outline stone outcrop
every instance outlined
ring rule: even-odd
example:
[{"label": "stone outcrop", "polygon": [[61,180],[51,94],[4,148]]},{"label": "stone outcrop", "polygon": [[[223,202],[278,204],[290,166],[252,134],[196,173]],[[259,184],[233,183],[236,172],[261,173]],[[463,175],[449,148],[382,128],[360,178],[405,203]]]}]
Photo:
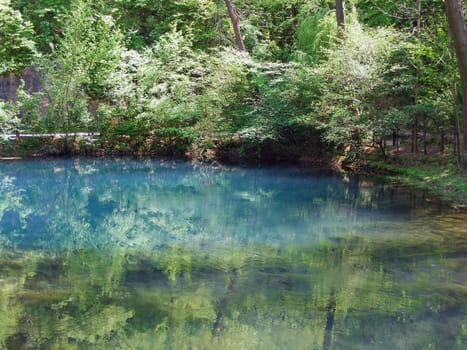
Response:
[{"label": "stone outcrop", "polygon": [[9,101],[15,101],[17,98],[17,90],[20,85],[22,80],[25,82],[25,90],[29,92],[36,92],[40,91],[41,87],[41,83],[38,72],[35,68],[30,67],[25,69],[21,74],[17,74],[9,73],[0,75],[0,100]]}]

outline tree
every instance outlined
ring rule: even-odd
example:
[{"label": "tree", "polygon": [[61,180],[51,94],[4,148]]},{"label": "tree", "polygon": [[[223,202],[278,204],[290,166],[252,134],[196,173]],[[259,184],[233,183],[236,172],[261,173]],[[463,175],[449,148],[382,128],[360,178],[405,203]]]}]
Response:
[{"label": "tree", "polygon": [[[395,89],[398,84],[395,77],[400,69],[393,61],[399,50],[399,37],[396,32],[388,29],[367,29],[357,23],[348,26],[347,30],[343,35],[343,39],[338,43],[334,43],[334,48],[330,49],[328,55],[328,60],[320,65],[316,72],[322,79],[320,89],[320,101],[313,103],[315,110],[311,118],[315,118],[319,127],[324,130],[324,136],[325,140],[345,150],[347,160],[352,161],[361,156],[364,143],[378,137],[384,143],[384,137],[391,129],[391,125],[385,116],[391,109],[392,100],[387,97],[396,94]],[[382,103],[383,99],[388,102]]]},{"label": "tree", "polygon": [[105,97],[107,86],[106,80],[119,62],[121,49],[122,35],[116,28],[112,17],[96,13],[91,3],[79,0],[74,5],[71,14],[66,23],[66,29],[58,46],[49,60],[42,63],[48,82],[45,89],[48,97],[47,103],[49,118],[46,123],[49,129],[71,132],[83,127],[92,127],[93,117],[93,112],[90,107],[90,100],[98,102]]},{"label": "tree", "polygon": [[234,32],[235,33],[236,41],[238,47],[240,51],[246,51],[243,40],[238,23],[238,17],[233,8],[232,4],[230,0],[225,0],[226,5],[228,10]]},{"label": "tree", "polygon": [[457,57],[459,73],[460,73],[462,97],[463,103],[463,125],[464,129],[463,132],[464,140],[463,144],[464,162],[466,161],[467,155],[467,29],[465,21],[463,6],[463,0],[445,0],[448,21],[451,34],[453,39]]}]

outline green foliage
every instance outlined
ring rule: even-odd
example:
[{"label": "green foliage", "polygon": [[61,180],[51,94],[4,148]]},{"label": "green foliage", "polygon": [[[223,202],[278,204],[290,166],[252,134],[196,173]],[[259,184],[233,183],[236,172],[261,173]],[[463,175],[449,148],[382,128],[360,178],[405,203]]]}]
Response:
[{"label": "green foliage", "polygon": [[311,15],[302,16],[297,29],[297,49],[309,55],[312,61],[318,61],[325,57],[325,50],[329,48],[334,38],[337,31],[337,25],[334,17],[335,15],[327,9],[323,9]]},{"label": "green foliage", "polygon": [[324,78],[319,101],[315,104],[313,113],[311,117],[326,130],[325,137],[327,141],[340,145],[350,145],[348,157],[354,158],[359,156],[363,142],[367,141],[377,129],[384,126],[384,111],[390,109],[390,105],[384,104],[380,106],[376,103],[380,98],[389,95],[395,83],[390,77],[400,70],[400,65],[391,61],[392,56],[399,50],[398,43],[399,37],[389,29],[372,30],[363,28],[360,24],[356,23],[348,28],[344,38],[333,49],[328,51],[328,59],[316,69],[316,74]]},{"label": "green foliage", "polygon": [[67,21],[66,29],[56,51],[47,59],[42,62],[43,73],[47,81],[46,88],[48,114],[44,123],[49,130],[73,131],[85,126],[89,128],[95,127],[99,122],[89,107],[92,100],[98,100],[103,98],[107,87],[105,83],[107,78],[117,65],[120,54],[121,35],[115,27],[112,17],[95,13],[92,4],[77,0]]},{"label": "green foliage", "polygon": [[73,0],[14,0],[11,6],[20,11],[22,15],[28,22],[32,24],[34,31],[34,36],[30,39],[34,40],[39,51],[46,54],[50,53],[55,47],[62,36],[65,29],[66,18],[69,13],[71,5],[76,1]]},{"label": "green foliage", "polygon": [[[418,13],[417,6],[418,0],[412,0],[408,1],[398,0],[387,1],[381,0],[357,0],[355,3],[359,10],[358,14],[361,21],[372,27],[385,26],[395,27],[403,31],[412,32],[416,25]],[[422,12],[422,26],[430,23],[430,16],[434,14],[444,16],[445,7],[442,1],[421,0]]]},{"label": "green foliage", "polygon": [[[410,91],[414,106],[408,107],[412,114],[412,119],[418,118],[424,120],[424,129],[435,133],[441,129],[448,129],[452,127],[453,123],[453,107],[458,104],[457,97],[453,96],[453,81],[458,79],[456,65],[454,58],[455,56],[449,35],[446,31],[447,25],[446,20],[437,13],[430,13],[426,20],[434,22],[429,26],[424,27],[420,34],[404,44],[408,63],[411,70],[408,74],[416,75],[418,70],[418,81],[414,81],[413,84],[418,84],[417,90]],[[417,91],[419,96],[414,96]]]},{"label": "green foliage", "polygon": [[[245,32],[246,40],[246,44],[250,52],[256,57],[267,57],[271,60],[289,61],[292,55],[295,45],[295,39],[300,9],[308,3],[308,1],[300,0],[255,0],[251,1],[237,0],[234,3],[238,13],[241,13],[240,22],[241,29]],[[251,33],[254,29],[256,39],[253,46],[250,40],[251,35]],[[316,1],[311,2],[316,4]]]},{"label": "green foliage", "polygon": [[119,59],[122,36],[116,28],[112,17],[95,12],[92,4],[77,0],[77,1],[71,12],[63,38],[56,53],[58,68],[78,76],[82,75],[83,82],[88,96],[92,98],[98,98],[103,96],[105,87],[103,84],[105,80],[114,69]]},{"label": "green foliage", "polygon": [[183,0],[179,1],[149,0],[140,0],[136,1],[128,0],[100,0],[94,2],[98,12],[114,16],[117,24],[124,34],[129,49],[144,50],[145,47],[154,45],[158,41],[160,37],[176,28],[179,32],[192,31],[195,48],[206,48],[218,43],[218,37],[214,23],[216,8],[216,1],[208,0]]},{"label": "green foliage", "polygon": [[32,39],[34,35],[31,24],[24,20],[20,12],[12,8],[10,0],[0,0],[0,76],[6,72],[16,72],[20,71],[25,67],[31,64],[36,56],[36,51],[34,43]]},{"label": "green foliage", "polygon": [[23,80],[17,91],[17,99],[14,103],[10,103],[14,108],[21,121],[21,131],[36,132],[46,132],[47,128],[43,124],[44,119],[43,116],[43,109],[41,105],[44,97],[41,92],[35,93],[30,93],[26,91],[24,82]]},{"label": "green foliage", "polygon": [[397,128],[406,134],[414,123],[432,144],[440,143],[440,150],[449,139],[444,135],[457,123],[460,100],[455,64],[442,3],[423,0],[421,14],[416,9],[417,1],[352,0],[345,3],[346,32],[339,37],[335,17],[335,2],[328,0],[236,0],[234,4],[249,55],[234,51],[232,27],[223,1],[205,0],[161,1],[137,0],[43,0],[10,2],[2,0],[0,40],[8,42],[0,48],[1,71],[17,71],[35,61],[34,41],[44,57],[39,63],[44,89],[43,94],[24,93],[10,108],[15,115],[21,115],[22,129],[36,131],[74,131],[85,128],[100,131],[104,136],[101,144],[107,152],[181,155],[191,148],[196,151],[238,141],[248,154],[259,154],[266,148],[288,154],[283,145],[297,145],[308,137],[316,147],[323,141],[349,152],[350,159],[358,157],[362,146],[369,142],[383,145],[387,135]]},{"label": "green foliage", "polygon": [[235,112],[235,104],[239,104],[245,89],[244,84],[246,73],[242,67],[245,57],[233,51],[212,51],[210,55],[193,49],[192,33],[183,34],[175,29],[161,37],[157,44],[141,53],[130,50],[123,53],[118,67],[111,75],[108,82],[113,87],[108,91],[112,102],[109,112],[112,116],[116,130],[122,130],[121,125],[131,125],[132,130],[129,136],[151,137],[153,143],[152,148],[162,150],[170,154],[176,154],[186,149],[198,132],[205,133],[226,130],[236,125],[235,115],[230,115],[229,110]]},{"label": "green foliage", "polygon": [[6,103],[0,100],[0,140],[5,141],[7,140],[7,135],[11,134],[15,134],[15,133],[20,131],[20,119],[18,118],[16,113],[12,110],[12,106],[10,106]]}]

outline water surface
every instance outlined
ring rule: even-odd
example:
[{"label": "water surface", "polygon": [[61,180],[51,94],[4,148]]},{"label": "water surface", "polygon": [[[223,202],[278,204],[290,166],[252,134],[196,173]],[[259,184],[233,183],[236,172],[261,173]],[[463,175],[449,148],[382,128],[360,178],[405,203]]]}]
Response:
[{"label": "water surface", "polygon": [[295,168],[232,168],[216,169],[208,166],[172,161],[70,159],[72,160],[10,161],[0,163],[0,346],[7,349],[398,349],[467,349],[467,213],[454,210],[418,191],[393,187],[366,179],[346,178],[329,173]]}]

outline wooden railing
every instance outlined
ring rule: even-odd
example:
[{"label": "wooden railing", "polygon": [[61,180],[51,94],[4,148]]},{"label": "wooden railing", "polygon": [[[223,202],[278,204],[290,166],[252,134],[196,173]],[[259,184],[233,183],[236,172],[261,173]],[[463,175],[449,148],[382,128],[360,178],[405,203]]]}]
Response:
[{"label": "wooden railing", "polygon": [[100,132],[72,132],[70,133],[24,133],[12,134],[2,135],[3,138],[6,138],[11,140],[25,138],[54,138],[77,137],[96,137],[100,136]]}]

